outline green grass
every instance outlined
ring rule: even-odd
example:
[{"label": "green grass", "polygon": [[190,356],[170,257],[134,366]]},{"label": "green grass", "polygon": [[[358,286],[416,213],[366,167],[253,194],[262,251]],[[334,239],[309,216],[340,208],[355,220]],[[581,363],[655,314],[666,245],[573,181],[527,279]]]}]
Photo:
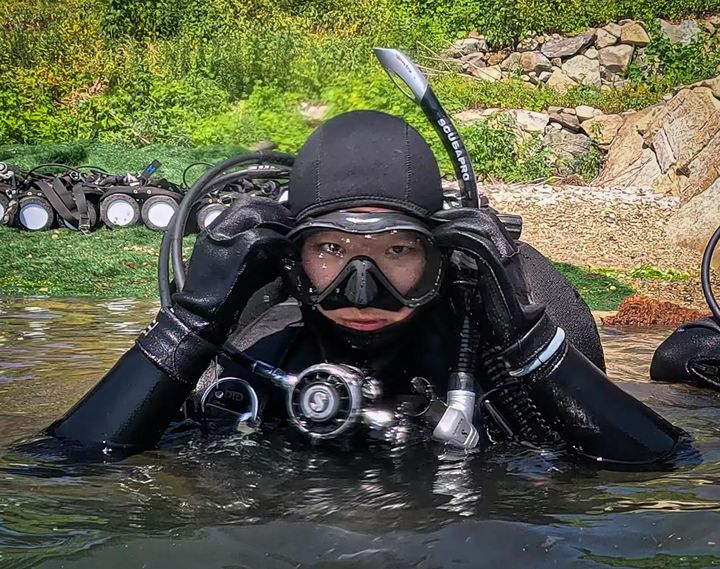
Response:
[{"label": "green grass", "polygon": [[[117,230],[101,229],[89,235],[63,229],[45,232],[25,232],[0,226],[0,296],[30,296],[34,295],[153,298],[157,296],[157,258],[162,234],[139,227]],[[626,297],[634,292],[632,288],[609,276],[603,275],[569,264],[557,263],[556,267],[576,286],[585,300],[593,310],[613,310]],[[192,242],[189,238],[185,248],[191,247]]]},{"label": "green grass", "polygon": [[592,310],[609,311],[617,309],[620,302],[635,292],[632,287],[622,282],[615,276],[611,276],[607,274],[602,274],[596,270],[589,268],[585,268],[565,263],[553,263],[558,270],[575,286],[585,301]]},{"label": "green grass", "polygon": [[0,232],[0,276],[0,295],[7,296],[45,295],[54,296],[141,297],[153,297],[157,295],[157,257],[162,234],[139,227],[113,231],[105,228],[88,235],[63,229],[49,232],[27,232],[1,227]]}]

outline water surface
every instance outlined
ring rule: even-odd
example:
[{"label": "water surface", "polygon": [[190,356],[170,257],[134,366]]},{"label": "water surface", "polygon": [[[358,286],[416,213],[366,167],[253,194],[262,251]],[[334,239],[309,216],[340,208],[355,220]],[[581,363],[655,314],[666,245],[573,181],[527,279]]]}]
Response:
[{"label": "water surface", "polygon": [[139,300],[105,301],[78,299],[0,299],[0,448],[0,498],[0,568],[257,568],[418,568],[522,566],[535,567],[720,567],[720,397],[694,388],[650,383],[646,376],[653,349],[669,331],[638,332],[603,329],[602,334],[611,376],[624,388],[694,435],[704,462],[665,473],[612,473],[581,468],[531,451],[503,448],[470,457],[412,447],[401,452],[358,450],[354,452],[294,447],[284,438],[210,438],[186,434],[158,449],[115,464],[65,464],[19,454],[7,448],[10,442],[32,435],[74,404],[116,360],[158,309],[154,303]]}]

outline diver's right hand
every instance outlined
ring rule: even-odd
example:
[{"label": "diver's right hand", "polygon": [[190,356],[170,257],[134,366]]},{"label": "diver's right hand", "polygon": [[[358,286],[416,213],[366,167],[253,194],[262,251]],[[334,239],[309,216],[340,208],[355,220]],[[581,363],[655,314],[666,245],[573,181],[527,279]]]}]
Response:
[{"label": "diver's right hand", "polygon": [[189,262],[184,290],[174,294],[171,310],[161,310],[155,320],[137,341],[139,349],[161,369],[175,379],[189,383],[194,383],[223,343],[244,307],[255,292],[278,277],[283,261],[291,252],[290,242],[283,236],[292,225],[285,206],[267,198],[243,197],[227,210],[206,230],[199,235]]}]

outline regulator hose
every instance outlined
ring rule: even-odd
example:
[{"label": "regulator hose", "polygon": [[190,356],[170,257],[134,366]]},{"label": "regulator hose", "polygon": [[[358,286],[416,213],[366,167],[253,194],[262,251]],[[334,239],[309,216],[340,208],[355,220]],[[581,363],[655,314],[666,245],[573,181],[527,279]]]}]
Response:
[{"label": "regulator hose", "polygon": [[[162,308],[169,308],[172,303],[172,289],[170,275],[171,265],[176,289],[182,290],[185,280],[182,243],[188,218],[196,201],[217,186],[218,181],[231,178],[252,176],[258,178],[262,177],[277,176],[279,172],[290,172],[295,159],[295,155],[271,151],[260,151],[233,157],[218,164],[204,173],[201,177],[197,179],[185,195],[168,229],[163,236],[159,256],[158,281],[161,304]],[[228,170],[246,164],[266,164],[278,167],[273,170],[249,170],[228,173]]]},{"label": "regulator hose", "polygon": [[560,442],[560,437],[548,424],[534,403],[522,382],[514,379],[509,375],[505,361],[501,357],[499,348],[487,345],[480,351],[481,359],[487,377],[487,381],[490,388],[482,398],[483,402],[491,405],[488,409],[500,428],[518,442],[525,442],[537,445],[556,444]]},{"label": "regulator hose", "polygon": [[711,261],[717,245],[720,240],[720,227],[718,227],[710,239],[705,250],[702,261],[701,270],[701,284],[704,296],[714,318],[719,325],[720,323],[720,307],[713,292],[710,280],[711,272]]}]

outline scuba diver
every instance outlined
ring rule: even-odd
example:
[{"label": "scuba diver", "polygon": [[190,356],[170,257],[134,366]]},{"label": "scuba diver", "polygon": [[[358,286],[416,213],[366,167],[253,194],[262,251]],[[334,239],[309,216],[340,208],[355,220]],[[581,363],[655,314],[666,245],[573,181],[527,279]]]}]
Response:
[{"label": "scuba diver", "polygon": [[[595,325],[586,306],[566,281],[534,250],[513,240],[495,214],[487,208],[444,209],[439,166],[426,140],[402,119],[376,111],[353,111],[333,118],[315,130],[301,148],[290,174],[287,206],[267,198],[246,198],[235,203],[198,237],[188,265],[184,285],[101,381],[71,410],[47,429],[47,433],[69,445],[122,456],[154,447],[180,411],[192,420],[231,414],[239,425],[288,423],[315,441],[364,432],[386,441],[397,440],[408,424],[419,424],[439,442],[467,449],[509,439],[539,448],[560,448],[608,467],[639,468],[671,462],[684,433],[606,378]],[[247,317],[248,308],[274,286],[295,297],[296,303],[280,303]],[[240,329],[226,340],[240,319]]]},{"label": "scuba diver", "polygon": [[659,346],[653,356],[650,373],[652,380],[687,383],[720,391],[720,308],[713,292],[710,279],[711,263],[715,249],[720,239],[720,226],[710,238],[704,253],[701,266],[701,285],[707,303],[713,316],[695,320],[681,325]]}]

